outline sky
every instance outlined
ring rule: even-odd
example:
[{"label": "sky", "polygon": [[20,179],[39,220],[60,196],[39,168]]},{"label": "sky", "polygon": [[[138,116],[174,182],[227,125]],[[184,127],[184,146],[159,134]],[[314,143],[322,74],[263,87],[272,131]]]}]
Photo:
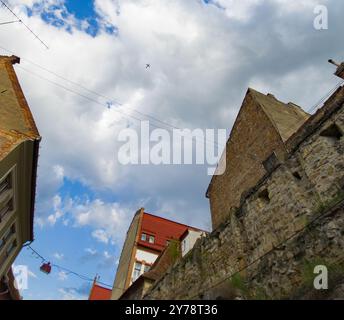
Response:
[{"label": "sky", "polygon": [[[294,102],[308,111],[337,84],[338,79],[333,76],[334,67],[327,63],[328,58],[343,61],[344,45],[342,41],[344,1],[338,0],[206,0],[158,0],[7,0],[9,5],[49,48],[49,50],[21,24],[0,25],[0,54],[15,54],[21,58],[21,65],[14,66],[42,138],[39,161],[33,247],[47,260],[91,278],[99,275],[102,282],[112,284],[126,232],[136,210],[143,206],[149,212],[207,230],[211,229],[209,205],[205,193],[210,180],[205,165],[120,165],[116,159],[120,144],[117,138],[120,131],[126,128],[137,128],[146,113],[180,128],[217,128],[231,129],[248,87],[267,93],[271,93],[284,102]],[[27,290],[22,291],[23,299],[87,299],[91,283],[54,266],[49,276],[39,271],[41,260],[24,247],[14,265],[28,265],[30,277]],[[315,7],[320,4],[328,7],[328,30],[316,30],[313,25]],[[11,13],[1,6],[0,11],[1,22],[13,20]]]}]

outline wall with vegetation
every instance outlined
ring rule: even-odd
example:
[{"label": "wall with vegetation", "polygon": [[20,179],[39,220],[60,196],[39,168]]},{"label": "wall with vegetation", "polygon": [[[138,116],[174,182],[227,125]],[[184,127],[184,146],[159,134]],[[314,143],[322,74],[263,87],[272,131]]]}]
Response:
[{"label": "wall with vegetation", "polygon": [[[262,178],[254,187],[243,194],[239,208],[233,208],[229,218],[208,236],[199,240],[192,251],[174,264],[160,280],[153,285],[146,295],[146,299],[240,299],[321,298],[344,297],[344,117],[343,98],[339,102],[329,101],[316,115],[309,119],[297,135],[292,138],[288,145],[290,153],[283,163],[276,160],[270,164],[271,171]],[[312,285],[314,277],[313,269],[316,264],[325,264],[329,271],[330,286],[328,291],[316,291]]]}]

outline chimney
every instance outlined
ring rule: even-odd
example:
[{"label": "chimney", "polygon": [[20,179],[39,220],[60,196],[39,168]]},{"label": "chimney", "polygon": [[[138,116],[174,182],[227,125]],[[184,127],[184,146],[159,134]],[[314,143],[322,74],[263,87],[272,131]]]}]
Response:
[{"label": "chimney", "polygon": [[336,72],[334,74],[339,77],[343,79],[344,79],[344,62],[340,64],[331,59],[329,60],[328,61],[328,62],[336,66],[337,68]]},{"label": "chimney", "polygon": [[269,93],[268,92],[267,96],[272,98],[276,100],[277,100],[275,96],[273,94]]}]

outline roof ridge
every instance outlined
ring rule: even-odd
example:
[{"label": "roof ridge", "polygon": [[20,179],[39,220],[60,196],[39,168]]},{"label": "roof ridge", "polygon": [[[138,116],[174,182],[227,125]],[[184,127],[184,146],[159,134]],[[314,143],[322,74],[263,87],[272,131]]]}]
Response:
[{"label": "roof ridge", "polygon": [[156,215],[151,213],[145,212],[143,214],[149,215],[153,217],[168,221],[179,225],[187,227],[193,229],[201,231],[206,231],[199,228],[194,227],[186,224],[175,221],[167,218]]},{"label": "roof ridge", "polygon": [[266,94],[266,95],[254,89],[249,88],[248,93],[260,107],[265,114],[269,119],[272,124],[280,136],[283,142],[287,141],[289,137],[293,134],[292,130],[297,131],[298,128],[306,121],[309,116],[309,114],[296,104],[291,102],[286,103],[278,99],[271,93]]}]

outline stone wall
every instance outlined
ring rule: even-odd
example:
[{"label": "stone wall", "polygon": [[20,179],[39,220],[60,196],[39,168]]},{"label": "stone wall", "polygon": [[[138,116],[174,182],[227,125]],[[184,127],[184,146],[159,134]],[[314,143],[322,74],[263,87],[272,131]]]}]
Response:
[{"label": "stone wall", "polygon": [[[275,161],[272,168],[254,187],[243,194],[239,208],[233,208],[229,218],[208,236],[198,241],[192,251],[173,265],[163,277],[153,285],[146,295],[144,299],[166,299],[267,298],[317,297],[319,295],[330,298],[343,292],[344,272],[344,114],[343,101],[344,89],[340,88],[335,94],[336,99],[331,98],[286,144],[290,154],[283,162]],[[313,267],[317,264],[325,264],[329,269],[330,282],[332,291],[321,292],[312,290]]]},{"label": "stone wall", "polygon": [[308,115],[293,105],[283,103],[279,101],[272,95],[264,95],[249,88],[226,145],[226,166],[224,174],[218,175],[214,175],[209,186],[207,193],[210,202],[210,206],[213,228],[215,229],[223,222],[227,220],[232,208],[239,206],[241,194],[246,190],[256,185],[259,180],[267,173],[262,163],[273,151],[279,159],[284,159],[285,153],[284,137],[290,137],[307,119]]}]

